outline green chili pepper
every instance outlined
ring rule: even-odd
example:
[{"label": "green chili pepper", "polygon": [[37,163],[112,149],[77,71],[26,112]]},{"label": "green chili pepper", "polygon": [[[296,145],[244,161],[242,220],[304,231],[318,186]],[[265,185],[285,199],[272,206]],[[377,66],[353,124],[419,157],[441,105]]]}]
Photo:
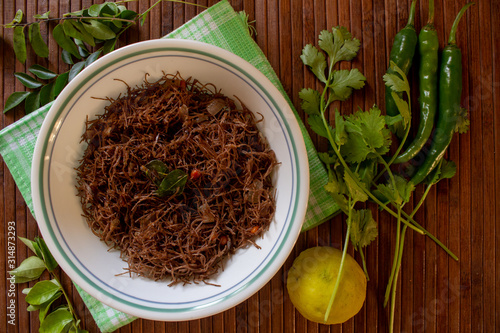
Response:
[{"label": "green chili pepper", "polygon": [[460,105],[462,88],[462,56],[461,51],[456,44],[456,33],[459,22],[465,11],[474,3],[468,3],[459,12],[451,28],[448,44],[442,51],[439,84],[439,107],[436,124],[436,128],[430,148],[426,157],[423,163],[412,178],[411,182],[415,185],[423,181],[430,172],[437,166],[444,155],[450,143],[457,126],[457,121],[460,116],[461,109]]},{"label": "green chili pepper", "polygon": [[[412,0],[409,17],[407,25],[396,34],[390,54],[390,61],[392,61],[407,75],[411,66],[418,39],[414,24],[415,16],[416,0]],[[397,106],[391,94],[392,92],[391,88],[386,86],[385,94],[386,114],[390,116],[395,116],[399,114]],[[399,137],[404,136],[404,129],[400,126],[390,126],[391,131]],[[386,73],[396,73],[392,70],[388,69]]]},{"label": "green chili pepper", "polygon": [[439,43],[437,32],[434,26],[434,0],[429,0],[429,16],[427,24],[421,29],[418,39],[418,46],[420,58],[419,73],[419,93],[420,115],[420,121],[418,129],[414,139],[409,145],[404,152],[395,159],[393,163],[401,163],[409,161],[418,154],[431,135],[434,123],[438,100],[438,65],[439,59],[438,55]]}]

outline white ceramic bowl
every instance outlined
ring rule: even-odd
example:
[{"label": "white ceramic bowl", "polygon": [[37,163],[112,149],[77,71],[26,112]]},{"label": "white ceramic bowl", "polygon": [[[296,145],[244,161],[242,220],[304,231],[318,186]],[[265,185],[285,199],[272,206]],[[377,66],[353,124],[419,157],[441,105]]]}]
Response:
[{"label": "white ceramic bowl", "polygon": [[[113,308],[132,315],[153,320],[189,320],[212,315],[237,305],[255,293],[273,277],[288,257],[300,232],[305,213],[309,189],[308,161],[302,135],[295,116],[283,96],[261,72],[240,57],[217,47],[194,41],[163,39],[133,44],[106,55],[82,71],[62,92],[50,110],[43,124],[36,144],[32,172],[32,191],[37,222],[48,247],[61,267],[72,280],[90,295]],[[86,118],[101,113],[108,102],[90,97],[115,97],[126,91],[124,84],[114,79],[120,79],[133,86],[142,84],[146,73],[150,73],[149,82],[162,77],[162,72],[171,73],[180,72],[183,77],[192,76],[200,81],[213,83],[227,96],[237,96],[249,109],[264,115],[264,121],[259,125],[281,163],[274,175],[277,203],[275,218],[266,234],[256,242],[261,248],[250,247],[240,250],[228,260],[223,271],[210,280],[222,287],[200,284],[167,286],[168,282],[159,282],[123,274],[126,263],[120,259],[118,251],[111,251],[92,233],[83,217],[79,199],[76,194],[76,168],[85,148],[80,142]]]}]

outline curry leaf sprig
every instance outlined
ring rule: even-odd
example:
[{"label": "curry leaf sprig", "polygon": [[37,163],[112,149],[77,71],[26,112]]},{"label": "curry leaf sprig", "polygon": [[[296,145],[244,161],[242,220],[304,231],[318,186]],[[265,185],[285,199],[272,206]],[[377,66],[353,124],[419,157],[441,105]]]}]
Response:
[{"label": "curry leaf sprig", "polygon": [[[17,61],[24,63],[27,57],[27,44],[29,44],[37,56],[44,58],[49,57],[49,49],[41,33],[41,23],[57,22],[52,31],[52,37],[62,50],[62,61],[70,66],[70,70],[61,74],[57,74],[37,64],[32,66],[28,69],[34,76],[24,73],[15,73],[16,78],[27,88],[32,91],[21,91],[12,93],[6,101],[3,113],[7,112],[24,102],[24,110],[27,114],[54,100],[65,86],[69,82],[80,72],[101,56],[114,50],[121,35],[129,28],[138,22],[142,27],[149,12],[164,0],[159,0],[141,14],[127,8],[124,4],[135,0],[127,0],[119,2],[107,2],[92,5],[88,8],[64,14],[57,18],[50,17],[50,12],[34,15],[35,22],[23,23],[24,14],[22,10],[18,10],[13,20],[2,27],[13,29],[13,46]],[[165,0],[169,1],[201,6],[193,3],[177,0]]]},{"label": "curry leaf sprig", "polygon": [[[27,311],[38,311],[40,326],[39,332],[76,332],[83,333],[87,331],[80,328],[81,321],[78,319],[70,299],[63,288],[55,272],[58,265],[48,249],[43,239],[36,236],[33,241],[25,238],[18,237],[35,255],[27,258],[16,268],[9,272],[14,278],[15,283],[24,283],[39,279],[44,272],[48,271],[52,279],[39,281],[30,288],[25,288],[22,292],[26,295],[25,300],[29,305]],[[53,304],[63,296],[67,302],[57,306]]]}]

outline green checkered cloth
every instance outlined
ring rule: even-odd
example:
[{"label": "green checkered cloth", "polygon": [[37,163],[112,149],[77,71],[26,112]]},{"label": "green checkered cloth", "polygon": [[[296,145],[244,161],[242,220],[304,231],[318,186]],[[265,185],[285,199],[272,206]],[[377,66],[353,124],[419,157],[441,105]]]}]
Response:
[{"label": "green checkered cloth", "polygon": [[[280,90],[294,111],[295,110],[272,67],[261,50],[249,34],[248,26],[239,14],[235,12],[227,0],[223,0],[198,15],[178,29],[169,34],[166,38],[176,38],[196,40],[221,47],[247,60],[269,78],[274,85]],[[31,113],[15,123],[0,131],[0,152],[30,210],[34,216],[31,192],[31,185],[30,176],[33,153],[37,136],[42,123],[51,105],[51,103]],[[330,196],[324,189],[327,179],[327,173],[318,157],[316,150],[300,118],[297,116],[304,137],[310,164],[310,193],[305,221],[302,230],[308,230],[322,223],[338,211],[338,207]],[[135,319],[136,318],[115,310],[97,301],[80,288],[75,286],[102,332],[111,332]]]}]

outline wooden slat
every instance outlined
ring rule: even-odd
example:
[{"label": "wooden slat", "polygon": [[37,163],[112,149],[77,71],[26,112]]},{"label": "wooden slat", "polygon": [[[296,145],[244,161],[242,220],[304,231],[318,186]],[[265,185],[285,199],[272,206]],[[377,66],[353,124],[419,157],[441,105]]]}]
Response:
[{"label": "wooden slat", "polygon": [[[425,204],[414,217],[459,257],[459,261],[455,261],[429,239],[410,231],[406,233],[403,263],[397,287],[395,330],[403,332],[500,332],[500,257],[500,231],[497,226],[500,215],[500,153],[500,67],[497,60],[500,56],[500,1],[478,1],[463,18],[456,38],[463,53],[463,91],[462,106],[469,109],[471,125],[468,133],[455,136],[446,156],[457,163],[457,174],[453,179],[440,182],[430,193]],[[322,88],[298,58],[304,45],[310,43],[316,45],[319,31],[339,25],[346,26],[361,43],[359,55],[350,63],[340,64],[341,68],[358,68],[367,78],[366,87],[346,102],[333,104],[343,113],[351,113],[359,107],[367,109],[376,104],[384,108],[384,85],[382,77],[388,67],[388,55],[396,32],[406,24],[411,0],[229,0],[236,11],[245,9],[257,30],[256,41],[266,55],[302,119],[307,119],[300,109],[299,91],[304,87]],[[387,332],[389,311],[382,304],[395,246],[395,219],[384,213],[372,210],[379,223],[379,238],[365,250],[370,278],[365,305],[355,318],[342,325],[327,326],[308,321],[291,305],[286,288],[287,273],[299,251],[318,245],[343,246],[345,231],[345,217],[338,216],[317,228],[300,235],[294,250],[284,265],[270,282],[248,300],[218,315],[198,320],[179,322],[163,322],[139,319],[116,332],[301,332]],[[25,65],[14,60],[11,29],[0,30],[0,64],[2,75],[0,98],[3,103],[12,92],[25,89],[14,77],[14,72],[26,72],[29,66],[38,63],[60,73],[70,68],[60,60],[61,50],[48,34],[54,26],[41,25],[42,33],[51,51],[48,59],[39,59],[28,46],[28,58]],[[118,46],[160,37],[170,32],[201,12],[203,8],[165,1],[152,10],[144,26],[131,28],[123,37]],[[17,235],[32,238],[40,233],[6,166],[3,162],[0,166],[0,176],[2,183],[0,212],[3,234],[7,235],[8,221],[15,221]],[[11,21],[17,9],[22,9],[30,22],[34,14],[50,10],[52,18],[105,0],[80,0],[58,1],[17,0],[3,2],[0,6],[0,20],[7,23]],[[39,321],[37,314],[27,312],[22,289],[33,283],[17,286],[16,298],[16,325],[8,325],[5,311],[0,314],[0,332],[38,332]],[[445,44],[454,18],[466,0],[435,0],[436,15],[435,23],[442,48]],[[59,272],[62,283],[73,299],[84,327],[91,332],[98,332],[98,328],[69,279],[63,272]],[[0,236],[0,276],[0,293],[8,288],[7,239]],[[427,0],[417,3],[416,24],[419,29],[427,22]],[[125,4],[132,10],[143,12],[157,1],[153,0],[139,0]],[[1,128],[5,127],[24,116],[21,110],[17,110],[2,116]],[[19,241],[16,248],[17,265],[31,253]],[[329,144],[308,129],[318,150],[325,151]],[[406,209],[410,212],[424,192],[419,186]],[[5,310],[10,298],[5,294],[0,299],[0,308]],[[199,5],[212,6],[218,0],[198,0]],[[416,72],[413,68],[409,76],[413,84],[417,84]],[[412,93],[413,104],[417,104],[418,94],[414,89]],[[349,248],[349,253],[359,260],[359,254]],[[418,112],[414,111],[414,121],[418,121]]]}]

